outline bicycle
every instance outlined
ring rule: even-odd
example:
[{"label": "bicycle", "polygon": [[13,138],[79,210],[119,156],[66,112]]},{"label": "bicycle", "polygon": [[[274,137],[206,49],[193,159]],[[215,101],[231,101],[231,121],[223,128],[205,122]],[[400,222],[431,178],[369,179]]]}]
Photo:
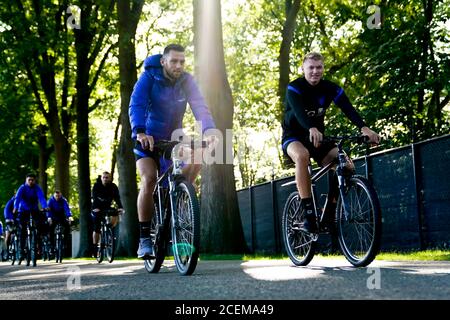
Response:
[{"label": "bicycle", "polygon": [[144,263],[146,270],[150,273],[158,273],[165,258],[170,242],[177,270],[182,275],[191,275],[194,271],[196,267],[199,255],[200,239],[200,209],[198,199],[194,187],[182,174],[182,160],[176,156],[177,150],[176,145],[183,145],[188,146],[193,150],[199,148],[204,148],[208,145],[205,140],[198,144],[193,141],[189,144],[183,143],[176,141],[160,141],[155,143],[154,149],[158,155],[172,161],[172,164],[160,175],[158,171],[157,181],[153,195],[155,211],[152,219],[150,232],[155,251],[155,258],[146,259]]},{"label": "bicycle", "polygon": [[59,221],[57,221],[55,227],[54,234],[55,232],[54,242],[54,246],[55,262],[58,263],[62,263],[62,261],[64,254],[64,247],[65,249],[64,242],[64,235],[65,229],[64,224]]},{"label": "bicycle", "polygon": [[10,224],[12,225],[7,225],[7,228],[10,233],[10,238],[8,246],[8,259],[10,259],[12,263],[10,265],[14,265],[16,260],[19,260],[18,257],[20,250],[20,239],[18,234],[17,233],[17,227],[15,223]]},{"label": "bicycle", "polygon": [[[25,245],[24,250],[25,254],[25,258],[27,262],[27,266],[30,266],[31,261],[34,268],[37,266],[37,234],[36,223],[33,217],[33,213],[29,213],[29,217],[27,217],[27,221],[25,223],[25,230],[21,230],[26,232]],[[20,257],[18,265],[20,265],[24,257]]]},{"label": "bicycle", "polygon": [[[292,262],[298,266],[306,266],[312,259],[316,250],[318,238],[320,234],[336,232],[340,248],[346,259],[355,267],[363,267],[369,265],[375,258],[379,251],[381,238],[381,210],[377,194],[370,181],[363,177],[347,171],[346,166],[348,157],[342,146],[346,141],[360,144],[367,142],[367,136],[339,136],[324,138],[336,143],[338,148],[338,157],[313,175],[311,163],[308,168],[311,178],[311,184],[312,196],[317,225],[318,233],[308,233],[302,227],[305,220],[304,211],[301,210],[301,201],[297,191],[290,194],[285,204],[282,219],[282,232],[285,248]],[[315,183],[337,165],[335,174],[337,178],[337,185],[333,186],[328,194],[325,206],[320,214],[318,214],[318,200]],[[327,214],[334,214],[328,209],[333,207],[333,197],[338,197],[334,216],[331,220]],[[292,181],[281,186],[287,186],[296,183]],[[327,227],[326,222],[330,223]]]},{"label": "bicycle", "polygon": [[50,235],[47,233],[46,233],[41,236],[42,260],[44,261],[48,260],[49,262],[51,259],[51,248]]},{"label": "bicycle", "polygon": [[101,215],[102,213],[101,222],[100,220],[101,225],[100,230],[100,240],[99,249],[96,258],[99,264],[103,261],[105,256],[106,256],[110,264],[114,261],[116,244],[117,240],[112,227],[111,218],[113,216],[118,216],[119,214],[118,209],[110,208],[111,209],[102,210]]}]

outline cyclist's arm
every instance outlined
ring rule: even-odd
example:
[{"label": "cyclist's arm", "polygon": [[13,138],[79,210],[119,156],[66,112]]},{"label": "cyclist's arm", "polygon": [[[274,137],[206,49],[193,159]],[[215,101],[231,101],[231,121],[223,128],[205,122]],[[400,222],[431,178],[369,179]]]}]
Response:
[{"label": "cyclist's arm", "polygon": [[17,212],[19,210],[19,206],[21,201],[24,190],[24,186],[22,185],[18,190],[15,197],[13,209],[13,213]]},{"label": "cyclist's arm", "polygon": [[197,86],[191,74],[187,74],[186,84],[184,86],[187,95],[187,99],[194,115],[197,120],[202,122],[202,132],[203,134],[206,130],[216,128],[215,123],[206,103]]},{"label": "cyclist's arm", "polygon": [[39,200],[43,210],[48,208],[47,201],[45,198],[45,197],[42,190],[39,186],[36,185],[37,189],[37,195]]},{"label": "cyclist's arm", "polygon": [[7,203],[4,209],[4,216],[5,220],[12,220],[14,219],[13,214],[14,203],[14,199],[12,197]]},{"label": "cyclist's arm", "polygon": [[286,103],[289,105],[293,112],[295,117],[300,125],[307,130],[311,129],[313,126],[310,120],[305,111],[305,105],[304,100],[300,91],[292,86],[290,84],[287,89],[286,99],[287,99]]},{"label": "cyclist's arm", "polygon": [[70,208],[67,201],[64,199],[63,198],[64,204],[64,208],[65,214],[67,219],[68,218],[72,216],[72,214],[70,210]]},{"label": "cyclist's arm", "polygon": [[122,209],[123,207],[121,202],[120,195],[117,185],[113,184],[113,198],[117,205],[119,209]]},{"label": "cyclist's arm", "polygon": [[152,86],[154,81],[151,75],[147,72],[142,73],[135,85],[130,99],[129,111],[129,115],[132,132],[135,134],[140,133],[145,133],[145,117],[146,109],[149,104]]},{"label": "cyclist's arm", "polygon": [[342,88],[338,87],[336,96],[335,97],[333,101],[344,113],[350,121],[354,124],[360,129],[367,126],[356,110],[352,105],[349,100],[347,96]]}]

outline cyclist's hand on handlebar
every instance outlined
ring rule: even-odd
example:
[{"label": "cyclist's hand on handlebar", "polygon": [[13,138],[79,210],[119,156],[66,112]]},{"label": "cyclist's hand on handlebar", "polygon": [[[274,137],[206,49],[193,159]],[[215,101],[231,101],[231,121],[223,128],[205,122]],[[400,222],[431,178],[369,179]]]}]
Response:
[{"label": "cyclist's hand on handlebar", "polygon": [[122,208],[120,208],[117,210],[120,215],[121,215],[126,211]]},{"label": "cyclist's hand on handlebar", "polygon": [[138,133],[137,136],[137,141],[139,141],[141,145],[144,150],[148,149],[153,152],[154,142],[153,136],[147,135],[144,133]]},{"label": "cyclist's hand on handlebar", "polygon": [[47,221],[49,225],[52,225],[52,218],[48,218]]},{"label": "cyclist's hand on handlebar", "polygon": [[313,144],[315,148],[319,147],[323,139],[323,135],[317,128],[313,127],[309,129],[310,136],[310,140],[312,144]]},{"label": "cyclist's hand on handlebar", "polygon": [[370,143],[373,145],[378,145],[380,142],[380,136],[375,132],[369,128],[368,127],[364,127],[360,129],[363,135],[368,136],[369,140],[369,144]]},{"label": "cyclist's hand on handlebar", "polygon": [[100,212],[100,209],[96,208],[91,211],[95,212]]}]

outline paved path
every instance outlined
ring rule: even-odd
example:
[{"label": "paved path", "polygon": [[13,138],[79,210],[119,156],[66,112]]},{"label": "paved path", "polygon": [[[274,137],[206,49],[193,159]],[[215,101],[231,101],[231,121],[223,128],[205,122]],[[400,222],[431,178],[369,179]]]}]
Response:
[{"label": "paved path", "polygon": [[450,262],[409,262],[375,261],[367,268],[354,269],[344,258],[325,258],[315,257],[308,267],[294,267],[289,260],[225,261],[200,261],[193,276],[187,277],[179,276],[172,261],[167,261],[158,274],[147,274],[141,261],[132,260],[98,264],[93,260],[67,260],[60,264],[39,261],[36,268],[0,263],[0,299],[56,299],[69,300],[74,299],[93,300],[97,299],[204,300],[251,300],[366,299],[438,299],[450,299]]}]

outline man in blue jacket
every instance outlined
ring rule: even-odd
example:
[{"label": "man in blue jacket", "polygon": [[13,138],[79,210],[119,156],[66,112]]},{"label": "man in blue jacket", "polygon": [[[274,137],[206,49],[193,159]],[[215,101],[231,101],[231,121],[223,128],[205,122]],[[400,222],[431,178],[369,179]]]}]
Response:
[{"label": "man in blue jacket", "polygon": [[4,209],[4,216],[6,225],[5,238],[5,242],[7,247],[9,246],[10,236],[11,232],[9,231],[14,227],[15,221],[16,223],[15,218],[13,214],[14,205],[15,197],[15,192],[13,196],[13,197],[8,201]]},{"label": "man in blue jacket", "polygon": [[[21,230],[25,230],[26,224],[29,220],[31,215],[36,223],[39,232],[42,228],[42,227],[45,222],[45,217],[43,217],[39,211],[39,202],[41,205],[42,209],[46,210],[48,209],[46,200],[42,190],[39,185],[36,184],[36,174],[27,174],[25,183],[17,189],[17,193],[15,199],[13,212],[14,214],[18,213],[18,218],[20,222]],[[20,242],[21,250],[23,252],[25,238],[26,236],[25,232],[21,232]]]},{"label": "man in blue jacket", "polygon": [[54,244],[54,232],[55,228],[58,223],[63,226],[63,231],[67,236],[69,229],[70,223],[73,219],[72,220],[72,215],[67,201],[59,190],[55,190],[54,194],[50,198],[47,203],[49,210],[47,213],[47,220],[50,226],[50,235],[51,243]]},{"label": "man in blue jacket", "polygon": [[[170,140],[173,132],[177,129],[181,129],[187,103],[189,104],[197,121],[202,121],[202,133],[209,129],[215,128],[215,124],[206,104],[191,74],[184,71],[185,59],[184,48],[176,44],[171,44],[164,49],[163,55],[158,54],[147,58],[144,63],[145,70],[141,75],[135,85],[130,101],[129,114],[132,132],[132,137],[135,141],[134,151],[136,159],[136,163],[141,179],[141,185],[137,202],[140,230],[140,240],[138,252],[138,258],[147,258],[154,257],[154,251],[150,237],[150,227],[154,209],[152,193],[155,186],[159,160],[153,151],[154,143],[159,140]],[[183,173],[189,181],[193,182],[201,169],[201,164],[190,164],[183,169]]]}]

